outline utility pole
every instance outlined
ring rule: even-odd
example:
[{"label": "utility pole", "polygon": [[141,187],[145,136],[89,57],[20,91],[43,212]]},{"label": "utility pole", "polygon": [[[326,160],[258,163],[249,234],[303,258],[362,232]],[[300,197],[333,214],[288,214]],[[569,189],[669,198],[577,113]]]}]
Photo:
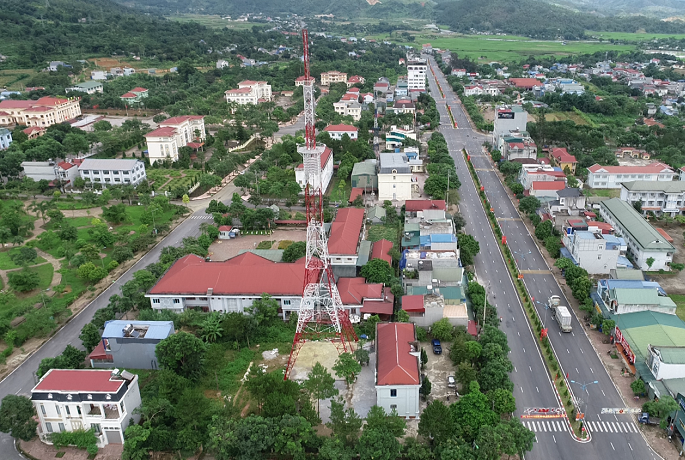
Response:
[{"label": "utility pole", "polygon": [[449,188],[450,174],[450,170],[448,170],[447,181],[446,200],[446,208],[448,211],[449,207]]}]

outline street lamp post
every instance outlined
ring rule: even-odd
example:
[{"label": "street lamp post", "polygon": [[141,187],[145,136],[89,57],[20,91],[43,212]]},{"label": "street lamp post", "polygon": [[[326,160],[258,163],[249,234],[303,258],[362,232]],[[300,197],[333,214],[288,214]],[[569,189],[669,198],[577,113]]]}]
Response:
[{"label": "street lamp post", "polygon": [[[570,380],[571,383],[579,385],[581,388],[581,393],[583,392],[587,393],[589,398],[589,393],[586,388],[590,385],[594,384],[598,384],[597,380],[585,383],[577,382],[573,380]],[[585,407],[587,410],[587,401],[585,401]],[[584,418],[585,411],[582,412]],[[578,405],[580,410],[580,402]]]}]

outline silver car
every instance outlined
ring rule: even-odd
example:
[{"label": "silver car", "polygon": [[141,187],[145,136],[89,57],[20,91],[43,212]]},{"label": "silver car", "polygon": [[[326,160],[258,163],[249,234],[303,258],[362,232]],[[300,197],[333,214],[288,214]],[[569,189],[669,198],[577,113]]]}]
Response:
[{"label": "silver car", "polygon": [[455,388],[456,386],[456,382],[454,376],[448,376],[447,379],[447,384],[448,388]]}]

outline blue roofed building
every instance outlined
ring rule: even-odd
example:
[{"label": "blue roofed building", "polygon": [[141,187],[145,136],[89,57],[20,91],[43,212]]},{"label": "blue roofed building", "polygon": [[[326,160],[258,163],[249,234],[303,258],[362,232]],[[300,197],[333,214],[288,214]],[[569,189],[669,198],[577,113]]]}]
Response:
[{"label": "blue roofed building", "polygon": [[142,369],[159,369],[155,351],[157,344],[175,332],[173,321],[143,321],[113,320],[105,323],[101,341],[88,357],[93,368],[115,368]]}]

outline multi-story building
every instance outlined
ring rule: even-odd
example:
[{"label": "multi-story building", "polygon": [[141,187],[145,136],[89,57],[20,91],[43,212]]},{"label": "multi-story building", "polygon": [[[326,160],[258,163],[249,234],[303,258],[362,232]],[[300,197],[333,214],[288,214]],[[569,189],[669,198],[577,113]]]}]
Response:
[{"label": "multi-story building", "polygon": [[622,182],[621,189],[620,199],[633,204],[640,202],[643,214],[650,211],[659,216],[667,214],[673,217],[680,215],[685,215],[685,182],[681,180],[674,181],[640,181]]},{"label": "multi-story building", "polygon": [[625,258],[625,253],[627,248],[624,240],[612,235],[605,235],[600,232],[580,231],[573,231],[573,227],[567,227],[563,233],[563,237],[562,241],[565,247],[574,263],[583,268],[590,274],[609,274],[611,270],[619,268],[632,268],[632,264]]},{"label": "multi-story building", "polygon": [[[322,179],[321,190],[325,193],[331,181],[333,173],[333,157],[332,150],[326,146],[325,149],[321,156]],[[304,164],[300,164],[295,169],[295,179],[302,189],[302,193],[304,193],[305,185],[305,177]],[[315,177],[309,176],[309,184],[313,187],[318,187],[319,184],[315,184]]]},{"label": "multi-story building", "polygon": [[670,270],[670,265],[676,250],[674,246],[667,241],[665,237],[647,222],[635,209],[631,204],[618,198],[613,198],[600,202],[600,214],[604,221],[614,227],[618,236],[622,236],[626,240],[628,247],[628,254],[640,269],[646,271]]},{"label": "multi-story building", "polygon": [[302,285],[304,278],[304,258],[294,263],[277,263],[249,252],[247,252],[225,261],[207,261],[203,258],[192,254],[177,260],[145,296],[150,299],[153,310],[168,310],[179,313],[187,309],[194,309],[205,312],[242,313],[264,294],[268,294],[278,302],[280,315],[286,321],[293,312],[298,313],[302,292]]},{"label": "multi-story building", "polygon": [[537,146],[528,133],[524,131],[523,132],[515,131],[500,135],[497,144],[495,144],[502,155],[502,158],[509,161],[520,159],[537,159]]},{"label": "multi-story building", "polygon": [[621,147],[616,150],[615,153],[616,158],[627,158],[625,157],[636,159],[644,159],[648,160],[652,157],[646,150],[634,148],[635,147]]},{"label": "multi-story building", "polygon": [[0,150],[1,150],[9,148],[9,147],[12,142],[12,132],[5,128],[0,128]]},{"label": "multi-story building", "polygon": [[346,83],[348,87],[349,88],[356,84],[361,84],[361,85],[365,84],[365,78],[361,76],[357,75],[353,75],[347,79]]},{"label": "multi-story building", "polygon": [[321,75],[321,86],[329,86],[334,83],[347,83],[347,75],[346,73],[333,70],[334,71],[323,72]]},{"label": "multi-story building", "polygon": [[87,357],[93,368],[118,368],[141,369],[159,369],[157,358],[155,351],[158,343],[174,333],[173,321],[145,321],[113,320],[105,323],[101,341]]},{"label": "multi-story building", "polygon": [[42,440],[49,442],[49,434],[57,432],[94,429],[98,447],[103,447],[109,444],[124,444],[124,431],[131,422],[136,423],[140,420],[140,415],[135,411],[141,404],[141,399],[137,375],[124,371],[96,370],[84,369],[78,370],[50,369],[31,391],[31,398],[39,418],[39,433]]},{"label": "multi-story building", "polygon": [[0,101],[0,124],[8,125],[12,124],[23,125],[30,127],[34,126],[45,127],[71,120],[81,115],[81,111],[79,103],[80,99],[76,98],[63,99],[46,96],[34,101],[32,100],[6,100]]},{"label": "multi-story building", "polygon": [[[305,76],[300,76],[295,79],[295,86],[304,86],[306,80]],[[312,83],[315,83],[315,78],[310,76],[310,81],[311,79]]]},{"label": "multi-story building", "polygon": [[146,179],[146,172],[144,163],[140,160],[132,159],[84,159],[78,169],[79,174],[85,181],[93,184],[98,183],[105,187],[112,185],[137,185]]},{"label": "multi-story building", "polygon": [[341,100],[333,104],[335,112],[342,116],[350,116],[355,121],[359,121],[361,118],[361,104],[355,99],[353,100]]},{"label": "multi-story building", "polygon": [[421,385],[420,366],[420,347],[415,335],[415,326],[411,323],[377,323],[376,328],[376,347],[377,355],[375,388],[376,392],[376,404],[381,407],[388,413],[395,411],[400,417],[409,418],[416,418],[420,416],[419,390]]},{"label": "multi-story building", "polygon": [[21,163],[25,177],[31,178],[35,181],[45,180],[49,181],[49,186],[54,186],[58,184],[65,188],[72,187],[74,178],[78,177],[78,169],[77,164],[70,162],[62,162],[56,163],[51,161],[37,162],[26,161]]},{"label": "multi-story building", "polygon": [[492,143],[494,145],[498,145],[499,136],[513,132],[522,132],[527,131],[527,121],[528,113],[519,105],[514,105],[512,106],[507,106],[497,107],[495,116]]},{"label": "multi-story building", "polygon": [[386,150],[391,150],[402,147],[404,140],[409,139],[416,140],[416,133],[407,126],[403,128],[399,128],[393,125],[390,129],[386,134]]},{"label": "multi-story building", "polygon": [[178,151],[180,147],[188,146],[192,148],[200,148],[204,143],[206,136],[204,121],[204,116],[176,116],[168,119],[160,123],[157,129],[145,135],[148,149],[148,156],[151,164],[168,159],[174,161],[178,161]]},{"label": "multi-story building", "polygon": [[562,171],[566,172],[567,167],[571,174],[575,174],[576,167],[577,161],[574,155],[569,154],[566,148],[554,148],[550,153],[550,158],[552,158],[556,166],[560,167]]},{"label": "multi-story building", "polygon": [[148,89],[140,87],[137,87],[119,97],[121,100],[128,104],[141,103],[143,99],[147,98],[149,93]]},{"label": "multi-story building", "polygon": [[523,185],[525,190],[529,190],[531,187],[533,182],[540,181],[566,181],[566,174],[558,168],[556,168],[546,165],[531,164],[531,165],[524,164],[519,175],[519,182]]},{"label": "multi-story building", "polygon": [[257,104],[261,102],[269,102],[272,98],[272,93],[271,86],[265,81],[253,81],[245,80],[238,83],[238,89],[233,89],[225,91],[225,96],[228,103],[236,103],[240,105],[251,104]]},{"label": "multi-story building", "polygon": [[673,181],[678,176],[675,171],[665,164],[659,162],[655,162],[645,166],[603,166],[596,164],[587,169],[589,172],[587,180],[587,184],[589,188],[610,189],[620,189],[623,182],[640,181]]},{"label": "multi-story building", "polygon": [[675,315],[676,305],[657,282],[633,280],[600,279],[598,282],[597,291],[591,295],[597,303],[612,315],[618,315],[648,311],[666,314]]},{"label": "multi-story building", "polygon": [[357,140],[358,136],[358,130],[355,126],[343,124],[336,125],[330,125],[323,129],[328,132],[331,138],[335,140],[341,140],[344,135],[348,135],[351,140]]},{"label": "multi-story building", "polygon": [[388,200],[399,201],[411,200],[412,196],[412,172],[406,155],[402,153],[380,153],[380,165],[378,175],[378,199],[382,201]]},{"label": "multi-story building", "polygon": [[426,86],[426,79],[427,67],[426,60],[422,59],[417,60],[408,60],[407,66],[408,78],[407,78],[409,90],[425,90]]},{"label": "multi-story building", "polygon": [[65,89],[66,93],[73,92],[71,91],[81,92],[89,94],[102,93],[104,86],[101,82],[94,80],[84,82],[75,84],[74,86]]},{"label": "multi-story building", "polygon": [[348,207],[340,209],[331,225],[328,243],[328,249],[332,267],[336,278],[343,277],[355,277],[359,255],[360,240],[363,239],[365,226],[364,213],[364,209]]}]

